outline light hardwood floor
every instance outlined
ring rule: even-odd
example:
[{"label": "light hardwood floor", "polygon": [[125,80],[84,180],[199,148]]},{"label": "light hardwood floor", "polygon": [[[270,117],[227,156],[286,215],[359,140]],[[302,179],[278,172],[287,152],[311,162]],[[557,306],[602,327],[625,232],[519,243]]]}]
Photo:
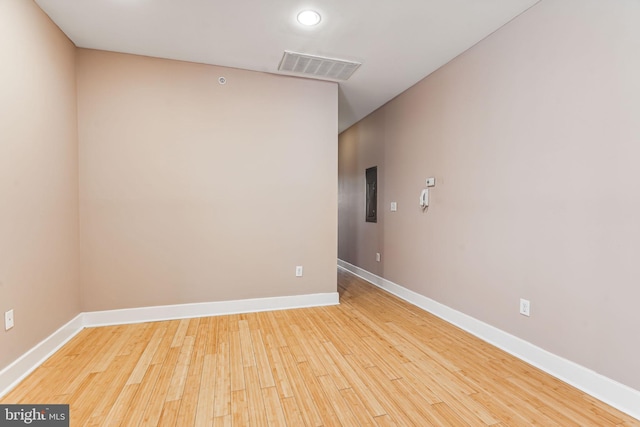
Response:
[{"label": "light hardwood floor", "polygon": [[341,302],[339,306],[169,321],[85,329],[0,401],[4,403],[70,403],[71,426],[153,425],[182,426],[433,426],[531,426],[639,426],[640,422],[557,380],[441,320],[378,289],[346,272],[338,273]]}]

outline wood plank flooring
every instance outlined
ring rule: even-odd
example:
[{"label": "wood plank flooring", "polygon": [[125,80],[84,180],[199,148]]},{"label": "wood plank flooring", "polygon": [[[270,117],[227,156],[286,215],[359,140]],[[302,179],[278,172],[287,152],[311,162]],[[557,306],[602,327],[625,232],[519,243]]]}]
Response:
[{"label": "wood plank flooring", "polygon": [[70,403],[71,426],[486,426],[640,426],[640,422],[555,379],[443,321],[376,288],[349,273],[338,272],[341,302],[338,306],[190,319],[85,329],[2,399],[1,403]]}]

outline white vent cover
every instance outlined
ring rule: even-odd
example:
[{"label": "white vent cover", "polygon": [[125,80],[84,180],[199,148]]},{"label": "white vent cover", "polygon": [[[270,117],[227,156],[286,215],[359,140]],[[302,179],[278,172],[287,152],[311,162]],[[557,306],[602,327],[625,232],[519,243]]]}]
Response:
[{"label": "white vent cover", "polygon": [[357,62],[343,60],[285,51],[281,61],[279,65],[278,70],[302,75],[319,79],[340,80],[344,81],[350,78],[351,76],[361,64]]}]

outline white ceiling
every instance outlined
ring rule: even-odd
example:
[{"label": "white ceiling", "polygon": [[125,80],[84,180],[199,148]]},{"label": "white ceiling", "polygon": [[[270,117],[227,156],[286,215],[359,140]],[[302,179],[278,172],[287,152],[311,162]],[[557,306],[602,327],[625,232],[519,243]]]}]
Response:
[{"label": "white ceiling", "polygon": [[[274,73],[285,50],[356,61],[363,64],[348,81],[339,83],[339,131],[344,130],[455,57],[540,0],[229,0],[35,0],[39,5],[78,47],[89,48],[218,65]],[[305,9],[315,9],[322,15],[322,22],[313,28],[303,28],[295,19],[298,12]]]}]

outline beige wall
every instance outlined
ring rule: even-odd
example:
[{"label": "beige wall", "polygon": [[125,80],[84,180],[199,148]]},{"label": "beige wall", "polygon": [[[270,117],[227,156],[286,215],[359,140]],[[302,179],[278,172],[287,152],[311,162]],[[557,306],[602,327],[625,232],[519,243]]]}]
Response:
[{"label": "beige wall", "polygon": [[[79,313],[78,266],[78,185],[75,62],[75,47],[34,3],[24,0],[1,0],[0,5],[0,370]],[[15,328],[4,331],[4,312],[14,308]]]},{"label": "beige wall", "polygon": [[[89,50],[77,51],[79,107],[82,307],[85,311],[157,305],[336,292],[335,262],[337,251],[337,84],[232,69]],[[304,265],[304,278],[295,278],[295,265]],[[218,84],[219,75],[228,78],[225,85]]]},{"label": "beige wall", "polygon": [[[375,251],[383,252],[382,263],[377,267],[382,276],[634,388],[640,389],[638,326],[640,322],[640,273],[638,261],[640,252],[640,110],[640,3],[632,0],[565,0],[542,2],[340,136],[340,258],[371,270]],[[342,203],[345,194],[361,193],[364,167],[376,163],[385,171],[379,198],[383,219],[375,229],[364,223],[363,203]],[[416,200],[428,176],[437,177],[428,212],[422,213]],[[521,297],[531,300],[531,318],[518,315],[518,302]],[[390,201],[398,201],[398,213],[389,212]],[[365,233],[383,235],[369,240]],[[381,243],[377,248],[370,244],[377,239]],[[379,135],[384,139],[380,150]]]},{"label": "beige wall", "polygon": [[378,185],[383,184],[393,177],[385,176],[385,168],[383,163],[385,138],[384,131],[384,109],[380,109],[341,134],[338,150],[339,161],[338,172],[340,178],[339,183],[339,206],[338,243],[340,258],[359,266],[374,274],[383,275],[382,264],[376,261],[375,255],[384,247],[384,243],[382,230],[387,212],[382,206],[383,194],[378,188],[378,202],[377,223],[365,222],[365,170],[376,165]]}]

